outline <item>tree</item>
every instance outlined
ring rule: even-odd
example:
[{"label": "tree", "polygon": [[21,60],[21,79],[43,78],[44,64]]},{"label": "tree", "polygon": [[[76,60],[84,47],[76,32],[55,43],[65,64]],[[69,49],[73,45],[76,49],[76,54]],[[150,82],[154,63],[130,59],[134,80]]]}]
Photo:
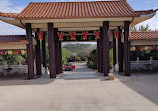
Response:
[{"label": "tree", "polygon": [[133,31],[151,31],[151,30],[149,25],[144,25],[146,26],[142,25],[138,27],[135,26],[130,29]]}]

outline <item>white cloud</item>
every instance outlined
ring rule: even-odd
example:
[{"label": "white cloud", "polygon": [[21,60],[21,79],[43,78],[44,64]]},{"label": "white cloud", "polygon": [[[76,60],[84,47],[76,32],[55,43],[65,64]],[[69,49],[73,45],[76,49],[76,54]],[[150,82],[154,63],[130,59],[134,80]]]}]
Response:
[{"label": "white cloud", "polygon": [[135,26],[139,26],[138,27],[141,25],[149,25],[151,30],[158,30],[158,12],[154,17],[148,20],[141,23]]},{"label": "white cloud", "polygon": [[[0,22],[0,35],[19,35],[17,34],[21,35],[19,34],[25,34],[25,31],[22,29],[12,25],[5,23],[1,21]],[[0,1],[0,10],[1,12],[10,13],[17,13],[21,12],[24,7],[13,7],[13,2],[12,4],[11,0],[2,0],[4,1]]]},{"label": "white cloud", "polygon": [[[0,22],[0,35],[12,35],[25,34],[25,30],[22,29],[12,25],[5,23],[1,21]],[[0,0],[0,10],[1,12],[12,13],[18,13],[22,11],[22,8],[23,10],[25,6],[15,7],[13,7],[13,2],[10,0]],[[151,19],[143,22],[137,25],[137,26],[149,24],[151,29],[153,30],[157,29],[158,31],[158,21],[157,23],[158,18],[158,14]],[[60,2],[76,1],[79,1],[77,0],[60,0]],[[59,0],[48,0],[51,1],[55,1],[53,2],[58,1],[59,3]],[[97,1],[95,0],[90,0],[92,1]],[[84,0],[85,1],[90,1],[88,0]],[[80,0],[80,1],[84,1],[82,0]],[[40,0],[42,1],[44,0]]]}]

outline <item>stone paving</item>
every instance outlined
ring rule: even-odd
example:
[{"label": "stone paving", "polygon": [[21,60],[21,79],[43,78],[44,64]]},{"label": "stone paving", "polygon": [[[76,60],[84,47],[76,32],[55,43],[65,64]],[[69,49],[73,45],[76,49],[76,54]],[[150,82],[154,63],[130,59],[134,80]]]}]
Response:
[{"label": "stone paving", "polygon": [[158,74],[146,75],[134,75],[130,77],[124,77],[116,74],[116,81],[108,81],[103,75],[92,70],[87,68],[84,64],[76,64],[76,70],[72,71],[65,72],[57,77],[57,79],[48,79],[48,75],[44,75],[44,76],[38,79],[29,81],[30,80],[12,80],[0,81],[0,111],[158,111],[157,101],[158,95],[158,89],[157,84],[158,78]]}]

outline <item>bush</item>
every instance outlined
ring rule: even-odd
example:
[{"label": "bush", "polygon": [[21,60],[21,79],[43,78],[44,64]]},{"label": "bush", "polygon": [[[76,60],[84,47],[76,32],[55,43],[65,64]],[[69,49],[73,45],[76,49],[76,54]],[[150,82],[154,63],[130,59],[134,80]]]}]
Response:
[{"label": "bush", "polygon": [[[88,58],[89,63],[93,63],[88,66],[91,67],[93,69],[97,69],[97,51],[95,48],[90,54],[90,56]],[[113,51],[111,48],[109,54],[110,64],[110,68],[112,68],[113,64]]]}]

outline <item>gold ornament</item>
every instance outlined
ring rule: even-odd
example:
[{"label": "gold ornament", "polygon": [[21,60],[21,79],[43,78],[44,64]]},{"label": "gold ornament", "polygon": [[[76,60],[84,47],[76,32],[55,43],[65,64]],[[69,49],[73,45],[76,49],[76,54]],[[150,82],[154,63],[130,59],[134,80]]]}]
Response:
[{"label": "gold ornament", "polygon": [[10,49],[8,52],[9,55],[12,55],[13,53],[12,49],[11,51]]}]

